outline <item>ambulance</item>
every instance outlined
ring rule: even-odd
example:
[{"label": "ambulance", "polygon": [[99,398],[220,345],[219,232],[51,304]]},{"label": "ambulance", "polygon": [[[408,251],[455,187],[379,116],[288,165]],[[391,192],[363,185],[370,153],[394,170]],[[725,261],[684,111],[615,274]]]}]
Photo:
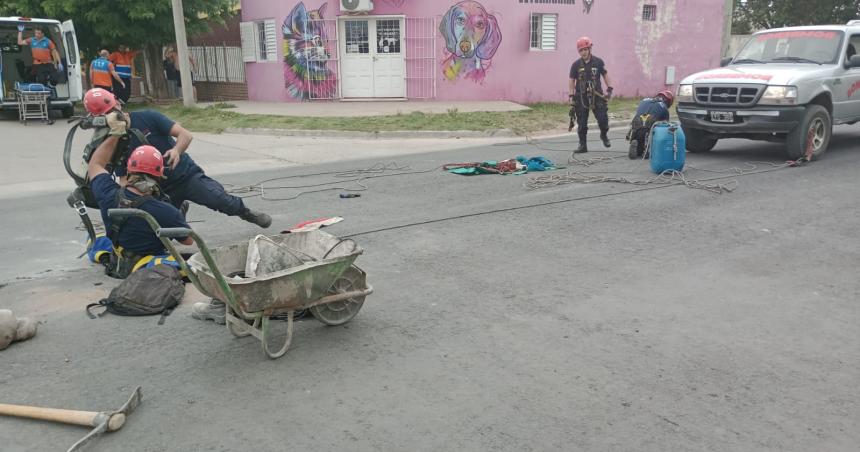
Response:
[{"label": "ambulance", "polygon": [[0,110],[17,110],[16,83],[30,83],[35,82],[30,46],[18,45],[18,26],[22,24],[25,28],[23,34],[24,39],[32,37],[35,29],[41,28],[45,34],[56,46],[63,67],[59,74],[58,84],[54,87],[55,93],[50,100],[51,109],[59,109],[64,117],[73,116],[75,104],[81,101],[83,96],[80,55],[74,28],[72,21],[61,22],[56,20],[20,17],[0,17]]}]

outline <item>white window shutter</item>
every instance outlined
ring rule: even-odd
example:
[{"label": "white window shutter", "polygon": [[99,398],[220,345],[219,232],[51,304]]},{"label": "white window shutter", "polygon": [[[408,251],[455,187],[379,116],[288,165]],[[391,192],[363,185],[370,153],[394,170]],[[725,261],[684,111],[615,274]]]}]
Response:
[{"label": "white window shutter", "polygon": [[267,19],[265,22],[265,26],[266,48],[267,52],[266,59],[268,61],[278,61],[277,41],[276,34],[276,30],[275,21],[272,19]]},{"label": "white window shutter", "polygon": [[256,35],[253,22],[240,22],[240,33],[242,49],[242,56],[243,62],[256,62],[257,46]]},{"label": "white window shutter", "polygon": [[557,19],[557,15],[553,14],[543,14],[541,18],[541,49],[546,50],[556,50]]}]

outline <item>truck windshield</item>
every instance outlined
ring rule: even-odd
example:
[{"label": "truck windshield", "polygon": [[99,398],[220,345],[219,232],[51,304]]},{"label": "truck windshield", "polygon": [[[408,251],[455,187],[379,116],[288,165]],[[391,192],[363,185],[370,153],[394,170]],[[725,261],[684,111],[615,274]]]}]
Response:
[{"label": "truck windshield", "polygon": [[791,30],[787,31],[766,32],[754,35],[737,55],[732,64],[747,64],[751,62],[771,62],[805,64],[836,64],[844,33],[836,30]]}]

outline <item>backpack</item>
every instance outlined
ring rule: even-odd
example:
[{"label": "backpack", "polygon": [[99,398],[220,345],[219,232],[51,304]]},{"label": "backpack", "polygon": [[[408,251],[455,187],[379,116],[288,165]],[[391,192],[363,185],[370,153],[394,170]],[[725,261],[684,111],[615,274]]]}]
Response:
[{"label": "backpack", "polygon": [[166,265],[158,265],[141,269],[133,273],[118,286],[111,291],[108,297],[96,303],[89,304],[86,308],[87,315],[93,319],[98,317],[91,312],[92,307],[105,307],[105,311],[98,314],[99,318],[107,312],[122,316],[141,316],[162,314],[157,324],[163,324],[165,319],[181,301],[184,295],[184,285],[177,269]]}]

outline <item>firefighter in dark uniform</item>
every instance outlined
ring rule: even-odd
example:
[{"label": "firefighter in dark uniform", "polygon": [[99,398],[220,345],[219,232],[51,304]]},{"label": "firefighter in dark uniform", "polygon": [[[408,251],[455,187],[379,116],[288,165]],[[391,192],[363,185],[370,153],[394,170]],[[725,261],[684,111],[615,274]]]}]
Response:
[{"label": "firefighter in dark uniform", "polygon": [[[136,270],[160,264],[172,266],[178,269],[180,265],[167,252],[163,244],[146,222],[142,218],[113,219],[108,216],[108,210],[119,207],[140,209],[152,215],[162,227],[189,227],[181,212],[164,199],[160,191],[159,183],[163,176],[164,165],[161,153],[153,146],[140,146],[129,156],[127,166],[129,177],[126,187],[119,186],[110,175],[108,168],[113,150],[108,146],[101,146],[93,153],[88,166],[88,175],[93,193],[98,203],[107,233],[107,240],[97,241],[90,252],[101,251],[110,255],[107,271],[110,276],[123,279]],[[177,238],[180,243],[188,245],[193,243],[191,237]]]},{"label": "firefighter in dark uniform", "polygon": [[651,129],[655,123],[663,121],[669,121],[670,117],[669,110],[673,104],[674,96],[670,90],[664,90],[657,93],[654,97],[643,99],[639,104],[632,120],[630,128],[627,137],[629,144],[628,156],[631,160],[643,156],[648,146]]},{"label": "firefighter in dark uniform", "polygon": [[[614,91],[604,64],[603,60],[592,55],[592,48],[593,44],[590,38],[582,37],[577,40],[576,45],[581,59],[576,60],[571,67],[569,75],[569,91],[571,100],[575,108],[578,126],[579,146],[575,153],[582,153],[587,152],[587,138],[589,111],[593,111],[599,127],[601,140],[606,148],[612,146],[608,137],[609,122],[608,117],[608,103]],[[601,77],[605,80],[607,88],[604,94],[601,82]]]},{"label": "firefighter in dark uniform", "polygon": [[[162,191],[168,195],[172,204],[185,212],[190,201],[230,216],[235,216],[264,228],[269,228],[273,219],[267,214],[249,209],[240,198],[227,193],[222,185],[208,176],[204,172],[185,151],[190,144],[193,138],[190,132],[157,111],[149,110],[136,111],[129,113],[122,112],[120,104],[113,102],[112,109],[119,112],[128,124],[129,128],[140,132],[141,136],[132,133],[128,138],[128,149],[134,149],[143,144],[152,145],[162,153],[165,161],[165,178],[161,183]],[[103,97],[114,99],[113,94],[95,87],[87,93],[87,97],[98,90]],[[119,137],[112,136],[104,142],[116,149],[119,143]],[[116,176],[125,177],[125,168],[120,165],[114,169]],[[89,112],[93,114],[99,114],[92,111],[84,100]],[[147,143],[141,143],[141,137],[145,137]]]}]

